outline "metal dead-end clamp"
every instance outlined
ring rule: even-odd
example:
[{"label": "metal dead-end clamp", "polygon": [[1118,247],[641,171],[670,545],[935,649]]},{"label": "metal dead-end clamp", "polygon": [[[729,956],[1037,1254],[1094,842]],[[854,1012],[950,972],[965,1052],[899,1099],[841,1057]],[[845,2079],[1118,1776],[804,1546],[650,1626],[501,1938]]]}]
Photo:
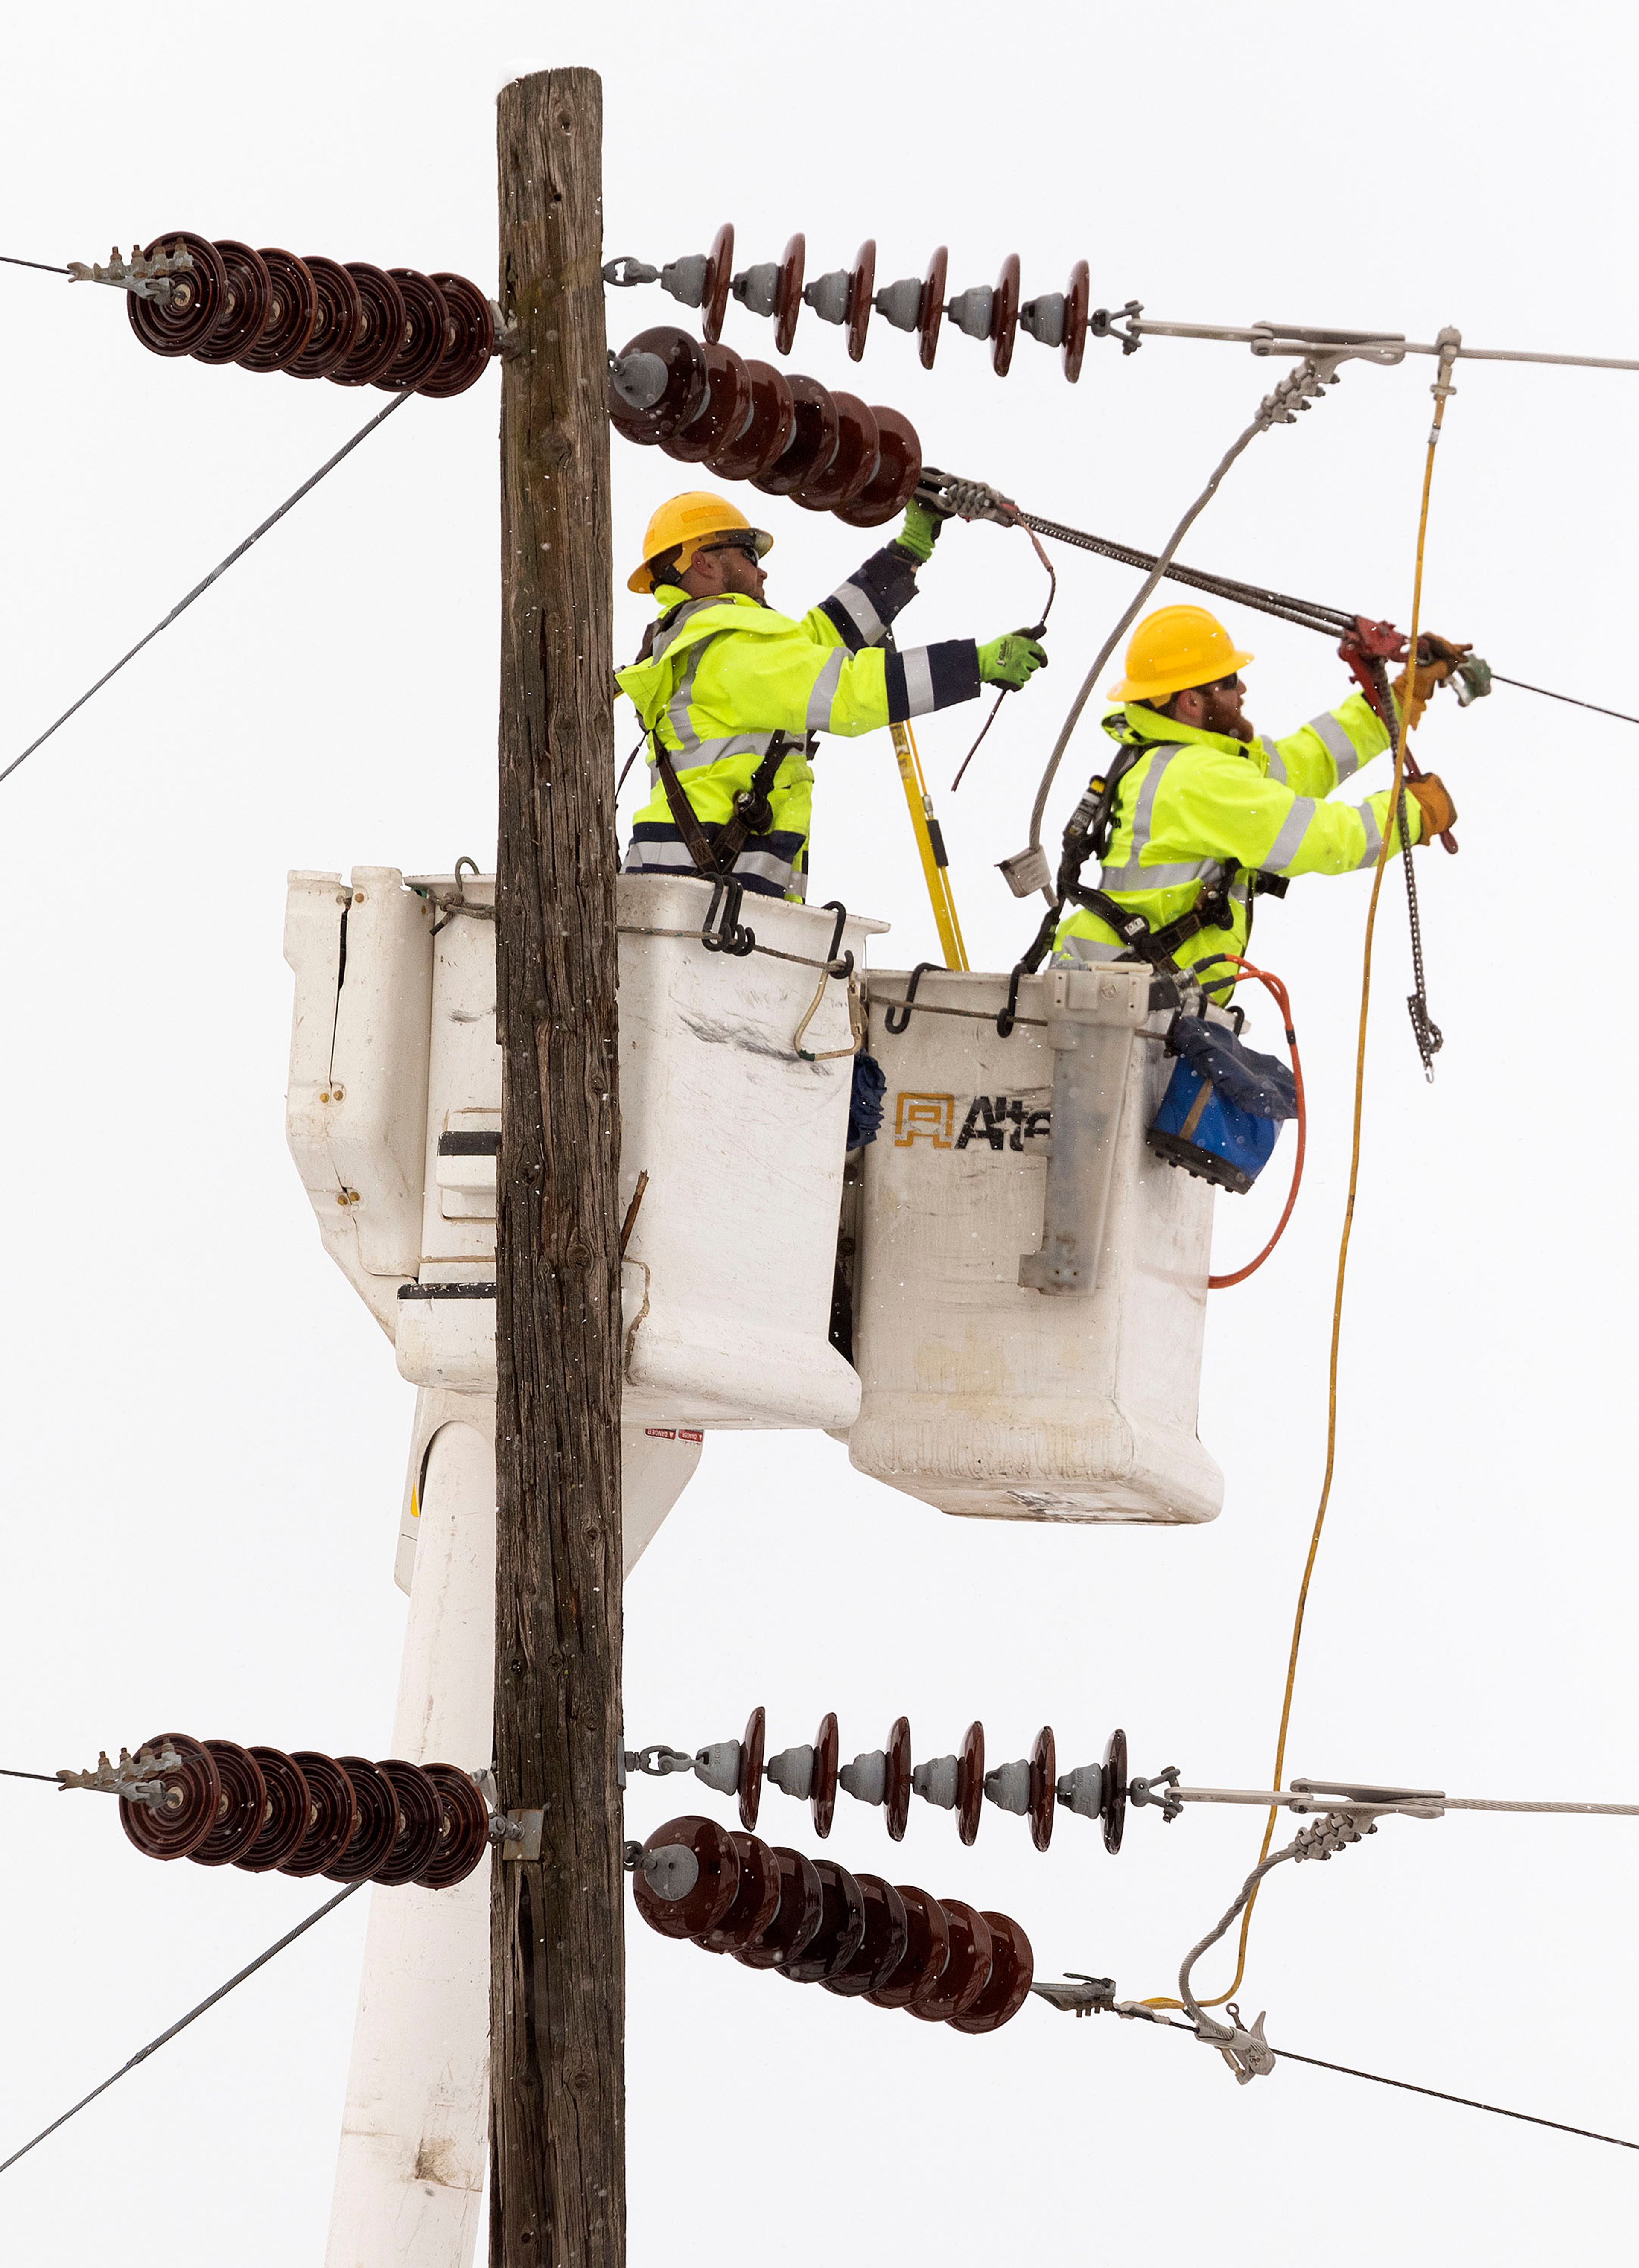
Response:
[{"label": "metal dead-end clamp", "polygon": [[78,1789],[110,1793],[157,1812],[181,1808],[186,1798],[181,1786],[168,1786],[155,1775],[180,1771],[183,1759],[167,1744],[158,1750],[143,1747],[133,1758],[129,1749],[122,1747],[118,1765],[112,1764],[106,1750],[100,1753],[96,1769],[91,1771],[58,1771],[55,1775],[61,1792]]},{"label": "metal dead-end clamp", "polygon": [[117,246],[112,248],[108,265],[70,261],[66,267],[70,280],[92,282],[120,289],[135,297],[168,305],[173,298],[173,278],[193,272],[195,262],[187,245],[177,243],[169,253],[161,252],[145,258],[135,245],[128,260],[122,255]]}]

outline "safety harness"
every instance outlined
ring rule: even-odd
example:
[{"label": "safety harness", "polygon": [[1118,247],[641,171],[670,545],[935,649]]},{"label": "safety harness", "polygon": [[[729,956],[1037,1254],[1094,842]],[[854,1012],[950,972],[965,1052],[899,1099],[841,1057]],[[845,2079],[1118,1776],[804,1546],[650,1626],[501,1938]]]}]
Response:
[{"label": "safety harness", "polygon": [[699,873],[713,880],[731,874],[745,845],[772,832],[772,813],[769,795],[779,770],[788,754],[808,751],[808,739],[775,733],[770,748],[757,766],[748,786],[735,796],[735,816],[719,828],[715,843],[710,840],[689,801],[669,756],[654,731],[650,732],[652,755],[673,819]]}]

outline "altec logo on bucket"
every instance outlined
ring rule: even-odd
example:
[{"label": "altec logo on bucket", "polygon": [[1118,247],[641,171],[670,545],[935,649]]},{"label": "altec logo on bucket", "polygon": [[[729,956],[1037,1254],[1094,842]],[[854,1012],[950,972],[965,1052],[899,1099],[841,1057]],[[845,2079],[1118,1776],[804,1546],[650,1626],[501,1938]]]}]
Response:
[{"label": "altec logo on bucket", "polygon": [[963,1151],[977,1143],[986,1143],[991,1151],[1023,1152],[1028,1141],[1051,1134],[1051,1109],[1030,1096],[976,1095],[967,1101],[959,1130],[953,1132],[956,1123],[957,1097],[949,1094],[926,1094],[901,1091],[896,1096],[894,1146],[909,1147],[922,1140],[936,1150]]}]

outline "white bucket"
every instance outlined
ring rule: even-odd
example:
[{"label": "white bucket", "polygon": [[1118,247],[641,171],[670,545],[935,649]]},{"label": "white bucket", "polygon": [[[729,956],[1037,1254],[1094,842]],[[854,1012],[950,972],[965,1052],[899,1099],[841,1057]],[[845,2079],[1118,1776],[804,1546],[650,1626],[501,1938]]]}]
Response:
[{"label": "white bucket", "polygon": [[[888,1079],[882,1128],[863,1152],[853,1348],[864,1395],[848,1444],[856,1468],[949,1513],[1000,1518],[1177,1523],[1212,1520],[1222,1507],[1222,1476],[1196,1436],[1212,1217],[1211,1188],[1157,1160],[1144,1140],[1172,1066],[1158,1041],[1166,1018],[1148,1016],[1145,977],[1113,1101],[1114,1152],[1090,1293],[1044,1292],[1020,1282],[1042,1251],[1056,1056],[1048,1018],[1109,1027],[1111,1013],[1097,1009],[1099,970],[1023,979],[1011,1035],[995,1028],[1008,994],[1006,976],[931,971],[922,976],[904,1033],[887,1030],[887,1005],[905,997],[906,977],[893,972],[872,976],[869,1046]],[[1105,990],[1133,983],[1125,968]]]}]

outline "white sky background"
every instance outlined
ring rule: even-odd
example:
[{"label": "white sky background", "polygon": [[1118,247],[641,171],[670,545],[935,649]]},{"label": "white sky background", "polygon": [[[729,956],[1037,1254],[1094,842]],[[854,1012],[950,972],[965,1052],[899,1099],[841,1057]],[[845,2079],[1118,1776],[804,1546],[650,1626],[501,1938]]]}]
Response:
[{"label": "white sky background", "polygon": [[[387,1743],[404,1609],[390,1580],[411,1388],[320,1243],[283,1144],[290,976],[279,952],[286,868],[493,859],[497,386],[409,407],[3,791],[7,1286],[0,1764],[49,1771],[161,1728],[377,1754]],[[1156,315],[1399,327],[1477,342],[1639,354],[1631,275],[1635,33],[1613,7],[525,9],[102,6],[11,17],[4,33],[0,250],[51,261],[182,227],[380,261],[493,276],[493,94],[507,77],[551,62],[605,74],[608,249],[663,260],[733,218],[742,261],[807,229],[811,274],[879,239],[879,278],[919,272],[948,241],[953,290],[1023,254],[1024,292],[1059,289],[1074,258]],[[1441,699],[1421,740],[1456,793],[1464,855],[1421,859],[1431,1002],[1447,1045],[1431,1089],[1411,1045],[1398,878],[1387,887],[1341,1389],[1339,1469],[1295,1713],[1289,1767],[1461,1792],[1617,1799],[1639,1795],[1630,1698],[1634,1537],[1625,1338],[1633,1243],[1626,1071],[1605,932],[1629,884],[1634,729],[1502,688],[1480,711]],[[930,2029],[663,1943],[633,1923],[628,1955],[632,2259],[714,2260],[748,2227],[794,2266],[847,2259],[1254,2261],[1282,2227],[1320,2228],[1337,2263],[1593,2253],[1629,2226],[1633,2161],[1588,2143],[1289,2066],[1240,2091],[1214,2057],[1132,2025],[1074,2023],[1034,2003],[992,2040]],[[1045,1719],[1067,1766],[1120,1721],[1135,1768],[1257,1784],[1269,1767],[1293,1597],[1320,1475],[1364,880],[1303,883],[1259,914],[1257,952],[1288,976],[1313,1111],[1301,1209],[1277,1261],[1213,1303],[1200,1431],[1229,1476],[1222,1519],[1204,1531],[986,1525],[944,1519],[854,1473],[823,1438],[723,1438],[626,1600],[628,1734],[692,1746],[735,1734],[756,1700],[772,1746],[839,1711],[845,1756],[907,1710],[919,1755],[981,1716],[994,1760],[1023,1753]],[[1639,1822],[1393,1821],[1325,1871],[1282,1869],[1262,1901],[1242,1996],[1278,2044],[1638,2136],[1639,2088],[1619,1999],[1629,1960]],[[0,269],[5,441],[4,758],[30,739],[383,398],[144,354],[113,294]],[[364,1924],[362,1899],[8,2175],[0,2193],[7,2257],[50,2268],[93,2257],[257,2268],[321,2257]],[[1425,617],[1500,669],[1629,707],[1637,377],[1461,364],[1436,473]],[[139,1859],[107,1806],[6,1781],[2,2156],[318,1902],[323,1886]],[[1136,357],[1090,342],[1082,383],[1023,335],[1004,384],[949,331],[931,376],[879,319],[862,366],[807,313],[789,366],[894,403],[916,420],[931,460],[998,482],[1034,509],[1146,546],[1157,544],[1278,372],[1243,350],[1153,342]],[[845,1862],[1018,1915],[1041,1970],[1165,1991],[1256,1855],[1256,1815],[1131,1821],[1117,1862],[1067,1817],[1046,1858],[989,1810],[971,1852],[927,1808],[899,1852],[845,1800],[831,1848]],[[1185,556],[1228,573],[1405,620],[1432,365],[1351,370],[1321,407],[1253,445]],[[978,711],[931,720],[922,736],[977,967],[1006,968],[1037,916],[991,862],[1023,841],[1029,798],[1068,697],[1133,586],[1126,571],[1061,556],[1046,678],[1009,703],[958,798],[948,784]],[[817,894],[892,918],[894,965],[935,950],[887,738],[831,744],[820,762]],[[904,629],[920,637],[1000,630],[1036,617],[1042,578],[1023,537],[952,528]],[[1256,616],[1249,708],[1278,733],[1347,689],[1322,641]],[[758,497],[774,535],[771,596],[800,611],[875,540]],[[616,560],[690,476],[615,442]],[[1261,1242],[1285,1187],[1219,1205],[1219,1266]],[[678,312],[656,290],[611,297],[617,342]],[[639,1784],[628,1804],[643,1835],[675,1808],[676,1785]],[[1103,744],[1094,729],[1066,765],[1054,828]],[[814,1848],[798,1808],[770,1794],[771,1832]],[[738,309],[726,337],[766,355],[769,332]],[[635,644],[644,609],[621,592],[616,648]]]}]

